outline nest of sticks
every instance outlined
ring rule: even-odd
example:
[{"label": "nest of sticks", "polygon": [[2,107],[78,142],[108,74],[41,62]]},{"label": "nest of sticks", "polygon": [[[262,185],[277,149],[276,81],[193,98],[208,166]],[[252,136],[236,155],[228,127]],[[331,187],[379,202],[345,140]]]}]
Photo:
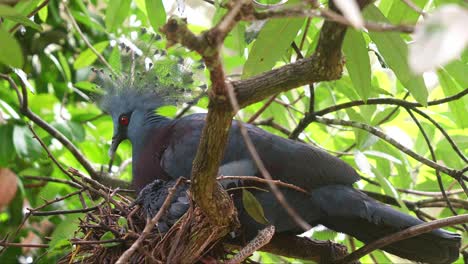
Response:
[{"label": "nest of sticks", "polygon": [[[159,232],[157,225],[152,225],[140,206],[134,205],[127,197],[115,194],[112,198],[100,203],[97,209],[86,213],[85,217],[80,220],[79,228],[75,233],[75,237],[69,241],[73,244],[72,251],[60,259],[59,263],[114,263],[118,262],[131,263],[184,263],[184,255],[187,251],[188,239],[203,229],[212,228],[207,219],[200,210],[192,205],[187,213],[166,233]],[[213,243],[188,251],[199,256],[205,262],[209,260],[227,260],[229,255],[233,255],[232,251],[224,249],[222,243]],[[135,245],[139,239],[142,241],[135,247]],[[205,241],[213,241],[209,239]]]}]

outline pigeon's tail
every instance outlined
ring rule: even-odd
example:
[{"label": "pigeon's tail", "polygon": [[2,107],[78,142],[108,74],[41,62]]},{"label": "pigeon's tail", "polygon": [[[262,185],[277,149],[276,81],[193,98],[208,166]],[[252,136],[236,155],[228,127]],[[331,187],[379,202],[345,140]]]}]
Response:
[{"label": "pigeon's tail", "polygon": [[[350,187],[342,186],[327,186],[316,189],[312,193],[314,203],[319,206],[323,214],[320,218],[319,222],[323,225],[331,229],[348,234],[366,243],[370,242],[409,227],[423,223],[422,221],[398,211],[386,205],[377,202],[361,192]],[[457,234],[440,229],[427,233],[393,243],[383,248],[383,250],[401,257],[415,261],[429,263],[453,263],[459,256],[459,251],[461,243],[461,237]]]}]

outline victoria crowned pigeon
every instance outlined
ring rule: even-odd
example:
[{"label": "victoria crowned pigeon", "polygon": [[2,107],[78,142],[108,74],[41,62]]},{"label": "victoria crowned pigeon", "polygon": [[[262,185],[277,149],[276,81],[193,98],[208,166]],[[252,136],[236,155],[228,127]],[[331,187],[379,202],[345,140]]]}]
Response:
[{"label": "victoria crowned pigeon", "polygon": [[[340,159],[312,146],[277,136],[249,124],[244,124],[262,160],[274,179],[295,185],[307,191],[306,193],[287,188],[280,188],[287,200],[311,226],[322,225],[336,231],[348,234],[366,243],[409,227],[423,223],[422,221],[377,201],[351,186],[361,178],[352,167]],[[167,187],[172,186],[179,177],[190,177],[194,159],[205,122],[205,114],[194,114],[173,120],[158,114],[156,110],[162,106],[172,103],[172,97],[156,84],[138,86],[128,83],[115,85],[121,87],[111,87],[102,100],[101,108],[112,116],[114,132],[109,153],[112,157],[120,143],[126,139],[130,140],[132,147],[132,184],[138,192],[142,191],[138,199],[149,215],[154,215],[161,206],[167,194]],[[435,263],[451,263],[458,258],[461,239],[459,235],[440,229],[397,242],[382,248],[388,252],[415,261]],[[239,121],[233,121],[219,174],[261,176],[253,162],[239,129]],[[294,233],[299,234],[303,231],[279,204],[272,192],[250,189],[263,208],[266,219],[276,227],[276,233]],[[187,187],[182,185],[174,197],[169,211],[159,224],[160,230],[165,231],[188,209]],[[232,195],[239,214],[239,219],[246,236],[252,237],[264,226],[253,219],[243,207],[242,198],[238,191]],[[223,184],[225,187],[255,184],[250,182],[231,181]]]}]

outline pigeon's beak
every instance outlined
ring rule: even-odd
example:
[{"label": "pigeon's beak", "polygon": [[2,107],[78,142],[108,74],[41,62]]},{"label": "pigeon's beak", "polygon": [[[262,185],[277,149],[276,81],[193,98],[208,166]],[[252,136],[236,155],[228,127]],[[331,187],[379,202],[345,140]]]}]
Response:
[{"label": "pigeon's beak", "polygon": [[117,149],[120,144],[124,139],[124,137],[119,133],[117,133],[113,136],[111,145],[109,149],[108,154],[111,159],[113,159],[115,155],[115,153]]},{"label": "pigeon's beak", "polygon": [[113,136],[111,145],[108,151],[108,156],[109,154],[110,160],[108,169],[109,173],[111,170],[115,155],[115,153],[117,149],[121,142],[125,139],[121,134],[122,133],[117,133]]}]

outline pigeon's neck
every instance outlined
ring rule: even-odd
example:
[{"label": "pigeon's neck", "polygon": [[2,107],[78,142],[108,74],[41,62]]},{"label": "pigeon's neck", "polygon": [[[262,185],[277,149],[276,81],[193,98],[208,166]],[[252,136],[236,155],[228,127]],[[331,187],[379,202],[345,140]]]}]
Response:
[{"label": "pigeon's neck", "polygon": [[132,144],[132,151],[133,159],[137,158],[141,151],[148,143],[149,137],[154,136],[159,132],[169,125],[172,120],[166,117],[155,114],[152,110],[151,112],[146,113],[141,127],[136,128],[135,133],[128,133],[128,137]]}]

